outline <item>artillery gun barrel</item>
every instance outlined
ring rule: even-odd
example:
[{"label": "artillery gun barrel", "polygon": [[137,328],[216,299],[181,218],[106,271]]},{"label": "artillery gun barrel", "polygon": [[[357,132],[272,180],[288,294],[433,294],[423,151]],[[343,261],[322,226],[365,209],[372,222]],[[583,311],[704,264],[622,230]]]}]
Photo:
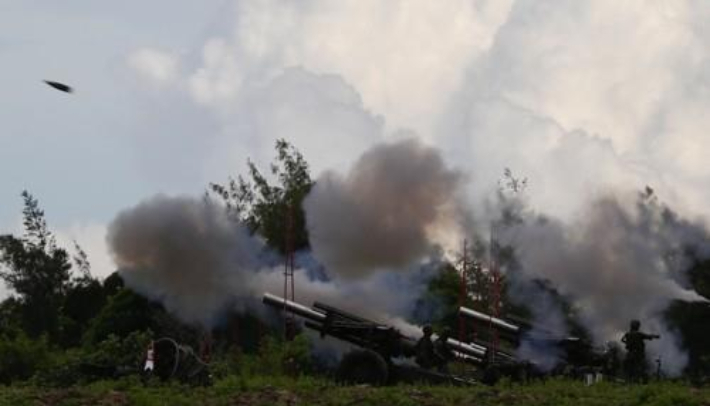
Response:
[{"label": "artillery gun barrel", "polygon": [[512,333],[517,335],[521,332],[521,328],[518,326],[509,322],[469,308],[461,306],[458,310],[460,314],[481,321],[493,324],[493,325],[506,332]]},{"label": "artillery gun barrel", "polygon": [[448,338],[446,342],[447,346],[451,349],[459,353],[476,358],[484,357],[486,353],[486,348],[473,344],[465,343],[451,338]]},{"label": "artillery gun barrel", "polygon": [[333,331],[329,330],[322,324],[310,321],[307,321],[303,324],[307,327],[323,335],[329,335],[333,337],[349,343],[360,347],[367,348],[369,343],[364,339],[356,335],[350,334],[340,331]]},{"label": "artillery gun barrel", "polygon": [[[469,344],[474,345],[476,345],[483,348],[491,348],[494,346],[493,343],[486,341],[475,339]],[[507,351],[497,348],[496,352],[496,356],[508,359],[515,359],[515,356],[511,353]]]},{"label": "artillery gun barrel", "polygon": [[484,364],[484,363],[483,359],[476,357],[475,357],[460,353],[456,353],[456,356],[458,360],[478,366],[480,366]]},{"label": "artillery gun barrel", "polygon": [[269,293],[264,293],[263,298],[263,303],[284,311],[288,311],[312,321],[317,322],[324,322],[326,318],[326,315],[322,313],[297,303]]},{"label": "artillery gun barrel", "polygon": [[367,319],[339,309],[321,302],[315,301],[312,306],[314,309],[327,313],[336,314],[340,317],[356,322],[361,323],[378,324]]}]

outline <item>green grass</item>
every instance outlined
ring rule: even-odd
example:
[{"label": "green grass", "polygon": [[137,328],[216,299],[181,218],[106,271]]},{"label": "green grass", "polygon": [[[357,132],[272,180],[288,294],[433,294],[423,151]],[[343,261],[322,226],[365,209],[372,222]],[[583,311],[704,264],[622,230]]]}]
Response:
[{"label": "green grass", "polygon": [[299,378],[254,376],[250,377],[232,375],[217,381],[213,386],[205,388],[195,388],[174,383],[142,385],[136,378],[130,378],[114,381],[103,381],[84,386],[51,389],[25,385],[0,387],[0,405],[171,405],[332,405],[339,406],[390,405],[394,406],[435,405],[459,406],[468,405],[561,405],[582,406],[591,405],[608,406],[619,405],[630,406],[637,405],[670,406],[710,405],[710,388],[694,388],[684,384],[672,382],[630,386],[608,383],[602,383],[588,387],[579,382],[560,380],[552,380],[526,385],[504,383],[493,387],[482,386],[468,387],[424,386],[406,385],[377,388],[362,386],[338,386],[331,381],[308,377]]}]

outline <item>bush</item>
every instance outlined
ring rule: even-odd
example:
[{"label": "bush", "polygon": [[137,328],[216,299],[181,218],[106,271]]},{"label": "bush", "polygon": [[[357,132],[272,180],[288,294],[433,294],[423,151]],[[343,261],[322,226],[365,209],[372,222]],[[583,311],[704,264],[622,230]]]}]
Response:
[{"label": "bush", "polygon": [[26,333],[19,331],[7,333],[0,337],[0,383],[8,384],[14,381],[25,380],[31,377],[39,370],[46,367],[49,363],[50,359],[49,351],[46,337],[34,340],[27,337]]},{"label": "bush", "polygon": [[238,350],[213,358],[210,368],[212,375],[217,379],[221,379],[233,374],[247,376],[295,376],[312,371],[310,344],[306,336],[298,334],[293,341],[285,341],[272,337],[266,337],[262,340],[257,354],[246,354]]},{"label": "bush", "polygon": [[286,341],[278,340],[273,337],[266,337],[261,343],[257,359],[257,373],[265,375],[288,375],[293,376],[308,372],[311,370],[311,359],[309,341],[305,335],[299,334],[291,341]]},{"label": "bush", "polygon": [[42,369],[35,377],[35,383],[44,386],[67,386],[79,383],[85,383],[107,378],[115,378],[138,372],[151,336],[151,332],[135,332],[122,339],[113,335],[93,346],[80,349],[76,349],[54,354],[50,368]]},{"label": "bush", "polygon": [[134,331],[141,331],[150,328],[151,324],[151,307],[149,301],[128,289],[121,289],[119,292],[109,298],[107,303],[96,316],[90,321],[88,330],[86,331],[84,339],[85,344],[95,344],[107,339],[111,335],[115,335],[119,337],[126,337]]}]

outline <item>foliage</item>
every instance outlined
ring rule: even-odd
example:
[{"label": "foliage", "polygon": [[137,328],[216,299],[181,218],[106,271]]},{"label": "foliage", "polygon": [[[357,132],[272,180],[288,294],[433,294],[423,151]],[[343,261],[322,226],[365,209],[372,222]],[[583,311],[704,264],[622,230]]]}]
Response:
[{"label": "foliage", "polygon": [[109,276],[105,278],[102,285],[103,287],[105,296],[108,297],[112,296],[117,293],[120,289],[124,287],[124,283],[123,280],[118,272],[112,272]]},{"label": "foliage", "polygon": [[[210,183],[210,190],[222,199],[232,217],[246,224],[253,233],[257,233],[265,239],[268,245],[282,253],[307,248],[309,245],[302,202],[311,189],[314,183],[310,176],[308,164],[299,151],[286,141],[282,139],[276,142],[277,159],[270,165],[270,172],[277,180],[279,184],[272,185],[252,161],[248,162],[250,181],[239,175],[236,180],[232,177],[226,185]],[[290,234],[290,241],[286,236]]]},{"label": "foliage", "polygon": [[107,303],[100,311],[97,316],[92,319],[84,337],[84,341],[88,344],[94,344],[102,341],[113,335],[120,337],[127,337],[131,332],[145,330],[150,328],[152,320],[151,315],[151,305],[148,300],[128,289],[123,288],[114,295],[109,298]]},{"label": "foliage", "polygon": [[279,376],[284,375],[295,376],[309,371],[311,367],[311,353],[308,340],[305,335],[299,334],[291,341],[283,341],[272,336],[266,336],[262,341],[257,355],[249,361],[243,363],[240,369],[241,374],[254,375]]},{"label": "foliage", "polygon": [[92,319],[101,311],[107,300],[102,284],[97,280],[90,277],[80,277],[67,288],[63,304],[60,322],[60,344],[65,347],[79,345],[83,334],[88,327]]},{"label": "foliage", "polygon": [[597,384],[588,387],[577,381],[553,380],[526,385],[502,384],[492,387],[483,386],[463,387],[408,385],[384,387],[352,386],[338,386],[327,380],[305,377],[235,376],[231,375],[218,380],[212,387],[198,388],[175,384],[151,385],[145,386],[134,378],[128,377],[117,380],[96,382],[86,386],[55,389],[41,388],[30,386],[6,388],[0,400],[0,405],[26,404],[31,399],[39,404],[70,405],[82,404],[143,405],[191,405],[198,404],[221,405],[289,405],[298,404],[319,406],[328,405],[405,405],[452,406],[478,404],[494,406],[505,405],[563,405],[586,406],[646,405],[657,406],[698,406],[707,404],[710,397],[710,390],[693,388],[680,383],[664,383],[634,386],[627,386],[610,383]]},{"label": "foliage", "polygon": [[6,384],[18,380],[24,380],[29,378],[39,370],[46,367],[49,362],[49,351],[46,336],[39,339],[31,339],[22,331],[7,331],[0,336],[0,383]]},{"label": "foliage", "polygon": [[112,335],[121,338],[128,337],[132,332],[150,330],[155,334],[155,338],[167,336],[172,338],[181,343],[196,346],[200,333],[196,328],[184,324],[171,315],[159,304],[151,302],[142,296],[127,288],[121,288],[117,293],[110,297],[97,315],[90,320],[88,327],[83,337],[84,346],[91,346],[107,339]]},{"label": "foliage", "polygon": [[62,387],[79,383],[91,382],[99,379],[114,378],[138,372],[146,349],[152,337],[152,331],[136,331],[123,338],[111,335],[104,340],[94,345],[63,352],[57,352],[53,354],[50,368],[42,369],[34,378],[35,383],[45,386]]},{"label": "foliage", "polygon": [[[450,264],[443,264],[440,268],[437,273],[429,282],[426,290],[423,294],[417,301],[415,305],[415,318],[418,323],[423,324],[430,324],[434,327],[435,331],[442,331],[444,328],[455,329],[457,325],[457,311],[459,304],[459,297],[461,277],[457,270]],[[470,298],[465,305],[470,305]]]},{"label": "foliage", "polygon": [[22,327],[21,318],[21,303],[16,297],[10,297],[1,302],[0,303],[0,336],[9,331],[14,331]]},{"label": "foliage", "polygon": [[682,339],[683,348],[688,352],[689,359],[686,368],[686,373],[693,379],[700,380],[702,379],[707,380],[710,375],[710,342],[707,337],[710,337],[710,328],[707,322],[710,318],[710,307],[705,303],[675,301],[666,312],[665,316],[671,327],[677,331]]},{"label": "foliage", "polygon": [[64,292],[69,282],[71,265],[66,251],[56,246],[54,237],[47,227],[43,212],[39,207],[37,200],[25,190],[22,194],[24,201],[23,220],[25,234],[19,238],[12,235],[0,235],[0,277],[19,295],[24,329],[32,337],[38,337],[45,332],[54,338],[57,334],[59,323],[59,310]]}]

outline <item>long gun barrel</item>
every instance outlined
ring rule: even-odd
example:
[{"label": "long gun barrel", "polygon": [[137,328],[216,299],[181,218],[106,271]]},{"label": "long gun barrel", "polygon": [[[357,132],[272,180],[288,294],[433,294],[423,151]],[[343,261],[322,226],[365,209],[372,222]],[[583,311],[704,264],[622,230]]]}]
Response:
[{"label": "long gun barrel", "polygon": [[300,304],[272,294],[265,293],[263,297],[263,303],[300,316],[306,319],[316,322],[324,322],[326,318],[326,315],[318,311],[309,308]]},{"label": "long gun barrel", "polygon": [[350,321],[362,323],[370,323],[375,324],[374,322],[362,317],[358,316],[352,314],[336,308],[332,306],[316,301],[312,307],[317,310],[326,313],[337,314],[341,318],[346,319]]},{"label": "long gun barrel", "polygon": [[499,318],[494,317],[484,313],[465,307],[461,306],[458,310],[460,314],[465,316],[471,318],[484,322],[492,324],[503,331],[517,335],[521,333],[521,328],[517,325],[508,322]]},{"label": "long gun barrel", "polygon": [[[490,323],[501,331],[507,339],[517,343],[522,338],[523,334],[527,334],[528,338],[537,341],[547,341],[555,343],[572,343],[579,342],[580,338],[572,336],[562,336],[540,329],[534,329],[533,326],[525,322],[518,323],[514,323],[462,306],[459,309],[459,314],[486,323]],[[530,334],[533,329],[535,334]],[[482,343],[485,348],[486,343]]]},{"label": "long gun barrel", "polygon": [[466,356],[475,358],[479,359],[485,356],[487,350],[483,347],[470,343],[465,343],[451,338],[447,338],[446,344],[450,349]]}]

